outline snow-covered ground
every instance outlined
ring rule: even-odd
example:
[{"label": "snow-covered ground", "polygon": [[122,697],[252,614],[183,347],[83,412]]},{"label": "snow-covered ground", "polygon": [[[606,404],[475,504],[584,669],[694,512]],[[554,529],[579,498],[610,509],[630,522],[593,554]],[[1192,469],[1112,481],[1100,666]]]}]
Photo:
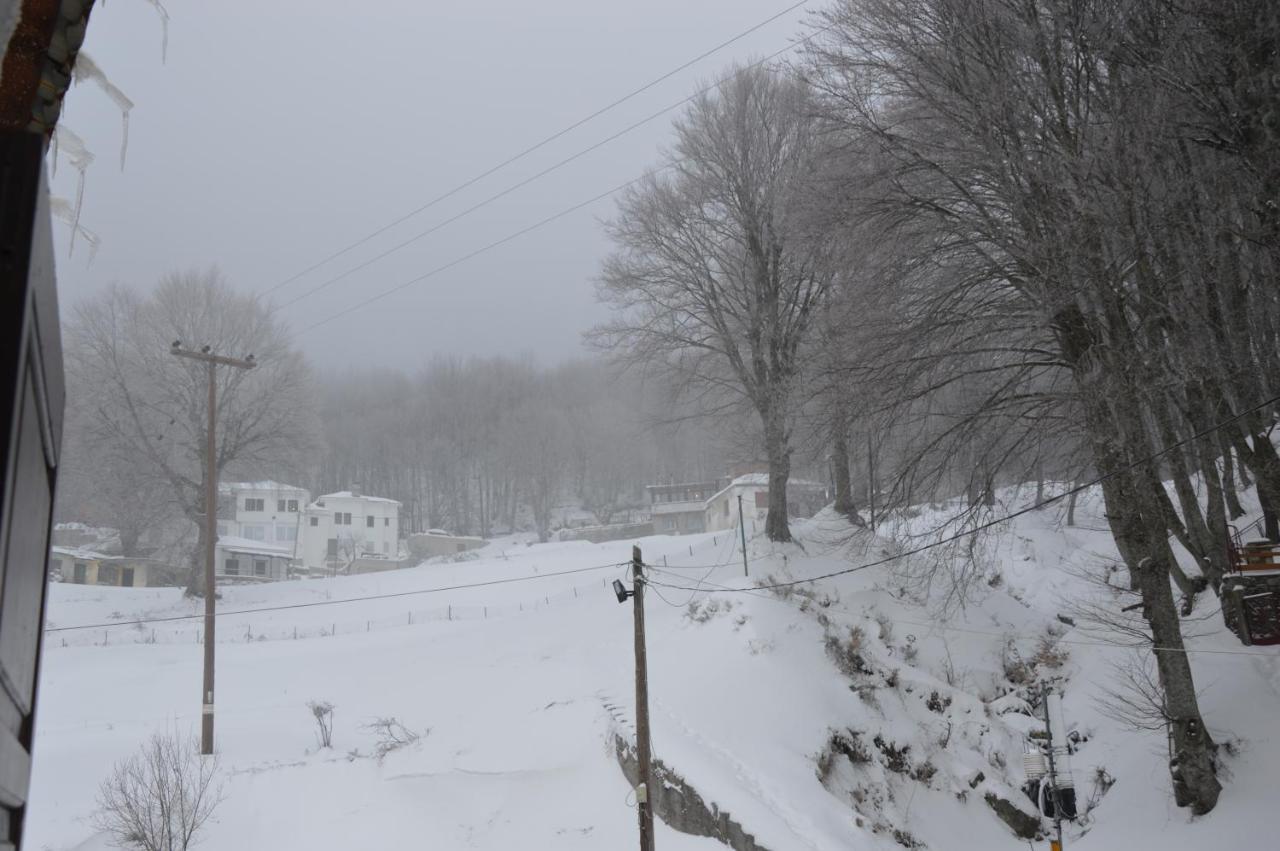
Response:
[{"label": "snow-covered ground", "polygon": [[[1067,600],[1101,592],[1079,576],[1115,557],[1095,499],[1081,499],[1078,527],[1064,528],[1059,508],[1032,512],[982,540],[972,600],[944,612],[945,582],[927,588],[881,566],[779,593],[689,592],[657,584],[744,586],[734,542],[724,534],[640,540],[646,561],[657,566],[647,609],[654,754],[773,851],[898,847],[913,840],[934,849],[1025,848],[987,806],[987,793],[1020,801],[1022,735],[1038,723],[1022,711],[1027,685],[1009,682],[1009,665],[1052,649],[1026,671],[1064,684],[1066,716],[1084,738],[1072,765],[1082,806],[1093,796],[1097,768],[1116,781],[1068,836],[1069,848],[1203,849],[1228,837],[1243,847],[1270,847],[1270,794],[1280,759],[1280,650],[1241,647],[1215,617],[1188,625],[1197,651],[1192,656],[1208,724],[1237,754],[1224,756],[1224,794],[1217,810],[1197,821],[1170,801],[1163,734],[1130,732],[1100,712],[1097,701],[1127,651],[1107,645],[1098,632],[1061,623]],[[226,797],[204,839],[209,848],[276,848],[593,849],[629,847],[635,843],[635,810],[610,742],[634,717],[631,607],[618,605],[607,584],[624,576],[631,543],[530,545],[499,540],[470,560],[373,575],[227,588],[219,605],[224,612],[290,606],[219,619],[217,733]],[[113,765],[157,730],[197,730],[201,657],[194,621],[132,622],[195,613],[177,591],[54,585],[49,613],[52,628],[121,623],[47,635],[28,840],[34,849],[107,848],[90,821],[97,785]],[[802,547],[750,542],[752,580],[814,577],[878,557],[895,545],[854,535],[827,515],[797,525]],[[425,734],[418,744],[374,760],[369,721],[388,715]],[[336,705],[333,749],[318,749],[307,703],[324,699]],[[663,849],[714,849],[723,845],[660,827],[656,843]],[[917,533],[939,519],[927,510],[910,522]],[[1195,614],[1212,615],[1217,604],[1206,595]],[[830,756],[838,733],[851,756]]]}]

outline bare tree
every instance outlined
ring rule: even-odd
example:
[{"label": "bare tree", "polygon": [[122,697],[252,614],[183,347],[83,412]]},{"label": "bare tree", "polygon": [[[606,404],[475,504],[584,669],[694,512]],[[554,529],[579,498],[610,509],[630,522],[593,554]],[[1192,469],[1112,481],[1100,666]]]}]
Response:
[{"label": "bare tree", "polygon": [[116,846],[151,851],[184,851],[194,844],[196,837],[224,797],[217,781],[219,763],[216,755],[202,756],[195,738],[157,733],[137,753],[116,764],[111,774],[100,786],[97,801],[99,809],[94,818],[96,826],[110,836]]},{"label": "bare tree", "polygon": [[797,190],[810,169],[814,130],[806,86],[787,73],[757,65],[737,71],[715,91],[700,94],[675,126],[677,142],[664,161],[665,176],[652,173],[624,196],[608,229],[617,251],[603,265],[598,294],[616,311],[613,319],[592,333],[596,344],[622,357],[679,378],[691,393],[740,401],[760,417],[770,477],[767,535],[774,541],[790,541],[786,494],[791,468],[791,419],[805,349],[830,280],[825,253],[797,232],[794,211]]},{"label": "bare tree", "polygon": [[218,371],[216,473],[237,468],[283,475],[298,470],[314,435],[308,369],[277,318],[254,297],[236,294],[216,271],[170,275],[147,297],[120,286],[75,307],[67,329],[67,362],[70,385],[84,411],[85,433],[75,436],[97,452],[127,464],[150,484],[142,492],[149,500],[169,500],[199,529],[187,593],[203,594],[202,574],[207,404],[205,367],[169,355],[172,341],[240,356],[255,355],[258,369]]}]

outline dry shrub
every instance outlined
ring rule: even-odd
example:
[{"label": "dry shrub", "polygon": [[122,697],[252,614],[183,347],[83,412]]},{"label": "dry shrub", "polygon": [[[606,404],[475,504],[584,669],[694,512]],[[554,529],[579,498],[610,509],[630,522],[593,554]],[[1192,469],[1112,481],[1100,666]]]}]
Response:
[{"label": "dry shrub", "polygon": [[196,739],[172,734],[155,734],[133,755],[117,763],[111,774],[100,786],[97,798],[99,809],[94,818],[95,827],[109,835],[116,847],[141,849],[145,851],[186,851],[223,798],[221,787],[217,784],[218,760],[216,755],[201,756]]}]

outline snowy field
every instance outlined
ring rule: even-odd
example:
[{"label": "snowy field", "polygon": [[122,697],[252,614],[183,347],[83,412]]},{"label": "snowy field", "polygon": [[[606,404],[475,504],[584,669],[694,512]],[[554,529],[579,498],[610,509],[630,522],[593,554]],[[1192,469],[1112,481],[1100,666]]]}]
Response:
[{"label": "snowy field", "polygon": [[[1037,723],[1022,711],[1026,685],[1009,682],[1009,661],[1054,649],[1037,673],[1064,683],[1066,716],[1083,738],[1072,767],[1080,801],[1094,806],[1068,833],[1068,848],[1203,850],[1227,838],[1242,847],[1271,847],[1271,792],[1280,758],[1280,650],[1242,647],[1222,627],[1211,595],[1204,595],[1187,627],[1205,716],[1219,742],[1233,745],[1224,762],[1224,794],[1216,811],[1197,821],[1171,803],[1162,732],[1134,733],[1099,712],[1098,700],[1128,651],[1109,646],[1098,631],[1059,622],[1066,599],[1101,593],[1079,574],[1102,569],[1115,554],[1094,501],[1081,498],[1078,527],[1065,528],[1059,508],[1029,514],[983,540],[972,601],[945,609],[941,583],[928,589],[886,566],[859,571],[784,594],[653,589],[647,604],[654,754],[772,851],[901,848],[906,838],[933,849],[1026,848],[983,802],[987,793],[1018,801],[1023,733]],[[615,600],[607,583],[624,576],[631,543],[527,545],[506,539],[481,550],[477,559],[374,575],[226,588],[219,622],[217,738],[226,796],[201,844],[209,848],[603,849],[633,847],[637,828],[631,792],[613,756],[612,733],[629,734],[633,705],[632,614]],[[135,622],[196,612],[176,591],[54,585],[44,661],[28,839],[32,849],[108,848],[90,822],[97,786],[115,761],[129,754],[155,730],[198,730],[201,655],[193,621]],[[878,558],[894,545],[851,533],[827,516],[796,525],[802,546],[774,547],[761,538],[750,542],[752,580],[805,578]],[[656,584],[744,586],[734,542],[724,534],[640,540]],[[376,760],[368,722],[387,715],[424,734],[419,743]],[[306,703],[323,699],[335,704],[334,747],[319,750]],[[693,851],[726,846],[659,827],[657,847]],[[863,758],[818,759],[841,730],[862,742]],[[1116,781],[1104,795],[1095,786],[1099,768]],[[911,522],[918,534],[936,519],[927,511]],[[1031,499],[1026,492],[1004,494],[1010,508]]]}]

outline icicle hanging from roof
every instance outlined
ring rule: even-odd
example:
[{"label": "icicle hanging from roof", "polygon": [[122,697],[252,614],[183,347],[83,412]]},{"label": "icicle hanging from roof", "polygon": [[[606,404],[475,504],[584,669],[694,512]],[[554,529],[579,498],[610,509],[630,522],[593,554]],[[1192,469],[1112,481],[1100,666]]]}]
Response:
[{"label": "icicle hanging from roof", "polygon": [[78,173],[76,198],[68,220],[72,228],[71,250],[73,251],[77,231],[84,232],[80,225],[80,219],[84,194],[85,180],[87,169],[94,159],[94,155],[90,152],[81,137],[64,124],[59,124],[53,134],[54,165],[55,169],[58,158],[65,155]]},{"label": "icicle hanging from roof", "polygon": [[167,62],[167,45],[168,41],[170,16],[160,0],[142,0],[154,8],[161,21],[162,29],[162,64]]},{"label": "icicle hanging from roof", "polygon": [[85,51],[81,50],[78,55],[74,71],[75,81],[90,80],[97,84],[116,104],[120,108],[122,115],[121,170],[123,170],[126,156],[128,140],[128,125],[129,113],[134,103],[117,87],[110,81],[102,70]]}]

